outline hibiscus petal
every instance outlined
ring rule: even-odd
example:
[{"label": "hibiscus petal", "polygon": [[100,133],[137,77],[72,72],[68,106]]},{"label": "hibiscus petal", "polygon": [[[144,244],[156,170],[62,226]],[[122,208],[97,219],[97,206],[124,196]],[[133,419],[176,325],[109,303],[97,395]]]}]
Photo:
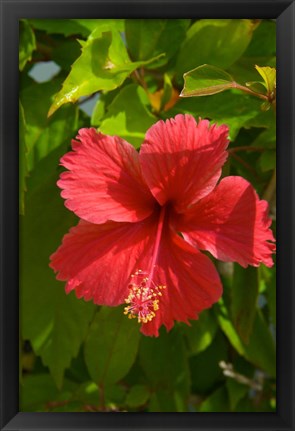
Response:
[{"label": "hibiscus petal", "polygon": [[258,266],[261,262],[270,267],[273,265],[272,254],[275,250],[274,238],[270,228],[271,222],[268,216],[268,205],[266,201],[259,199],[253,187],[244,178],[231,176],[223,179],[213,192],[189,209],[187,213],[176,217],[175,223],[178,230],[182,232],[186,240],[197,246],[198,248],[210,251],[212,255],[221,260],[237,262],[244,267],[249,265]]},{"label": "hibiscus petal", "polygon": [[149,129],[140,151],[140,162],[144,177],[153,195],[162,206],[167,202],[172,202],[177,212],[184,212],[186,208],[208,194],[215,186],[221,174],[221,168],[227,157],[226,149],[228,145],[228,129],[225,125],[218,127],[214,125],[210,126],[209,121],[201,120],[197,123],[191,115],[178,115],[173,119],[158,122]]},{"label": "hibiscus petal", "polygon": [[99,225],[81,221],[64,236],[62,244],[52,256],[50,265],[57,273],[57,279],[67,281],[66,288],[67,293],[75,289],[77,297],[87,300],[93,300],[94,303],[112,306],[123,303],[128,294],[128,286],[132,274],[142,266],[146,266],[151,257],[153,243],[155,239],[157,224],[153,215],[146,220],[136,223],[123,223],[109,222]]},{"label": "hibiscus petal", "polygon": [[120,138],[108,136],[98,133],[94,128],[86,129],[80,129],[78,137],[79,141],[72,141],[72,147],[74,151],[67,153],[61,160],[61,164],[70,170],[61,174],[58,186],[62,189],[61,196],[66,199],[65,205],[82,219],[94,223],[103,223],[108,220],[134,222],[146,218],[153,210],[155,201],[143,180],[140,169],[138,153],[131,145]]},{"label": "hibiscus petal", "polygon": [[199,313],[203,310],[212,306],[220,297],[222,293],[222,287],[218,273],[215,267],[209,258],[204,254],[200,252],[185,241],[177,234],[166,228],[161,240],[154,280],[156,285],[164,285],[167,287],[161,291],[162,295],[159,301],[159,307],[153,320],[142,325],[141,332],[147,335],[159,336],[159,328],[163,323],[169,331],[173,326],[175,321],[181,321],[189,324],[189,319],[197,319]]}]

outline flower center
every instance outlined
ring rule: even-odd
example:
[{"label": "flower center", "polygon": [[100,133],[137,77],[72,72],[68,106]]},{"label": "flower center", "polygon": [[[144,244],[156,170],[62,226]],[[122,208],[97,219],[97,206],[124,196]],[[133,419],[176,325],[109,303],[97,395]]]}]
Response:
[{"label": "flower center", "polygon": [[164,223],[165,207],[162,207],[159,218],[154,248],[150,266],[148,271],[137,270],[134,274],[131,275],[131,280],[128,286],[130,290],[128,297],[124,300],[128,305],[125,307],[124,312],[130,318],[137,318],[139,323],[146,323],[152,320],[156,314],[155,312],[159,309],[159,301],[158,297],[162,296],[162,289],[167,287],[163,285],[156,285],[153,280],[154,272],[158,255],[160,241]]},{"label": "flower center", "polygon": [[166,287],[161,285],[156,286],[153,281],[149,282],[150,280],[146,273],[141,270],[137,270],[131,277],[131,282],[128,286],[130,290],[128,298],[125,299],[125,302],[130,305],[125,307],[124,312],[130,318],[137,318],[139,323],[146,323],[154,318],[156,314],[155,313],[159,308],[159,299],[156,298],[162,296],[161,290]]}]

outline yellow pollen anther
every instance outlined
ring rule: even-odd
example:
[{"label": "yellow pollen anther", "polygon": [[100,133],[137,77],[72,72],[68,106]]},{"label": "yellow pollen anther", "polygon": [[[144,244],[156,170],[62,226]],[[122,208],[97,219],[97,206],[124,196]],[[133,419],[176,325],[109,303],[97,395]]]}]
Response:
[{"label": "yellow pollen anther", "polygon": [[146,323],[152,320],[156,316],[155,311],[159,310],[159,299],[154,299],[163,294],[159,290],[165,288],[163,285],[159,286],[155,285],[151,279],[150,283],[146,273],[139,269],[135,273],[131,275],[132,282],[128,284],[129,292],[129,296],[125,299],[125,303],[129,305],[124,308],[124,314],[127,315],[129,319],[137,318],[139,323]]}]

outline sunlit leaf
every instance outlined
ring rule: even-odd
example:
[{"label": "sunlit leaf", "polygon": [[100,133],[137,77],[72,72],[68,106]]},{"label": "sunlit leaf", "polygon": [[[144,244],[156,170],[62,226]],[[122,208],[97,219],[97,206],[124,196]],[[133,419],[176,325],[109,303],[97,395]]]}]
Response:
[{"label": "sunlit leaf", "polygon": [[93,320],[84,348],[85,360],[90,374],[93,380],[100,386],[107,386],[118,381],[126,375],[134,362],[137,352],[139,340],[139,328],[137,322],[126,318],[121,308],[112,308],[102,307]]},{"label": "sunlit leaf", "polygon": [[63,84],[61,89],[55,96],[54,101],[49,110],[48,115],[52,115],[59,107],[66,103],[77,101],[81,96],[86,96],[102,90],[112,90],[120,86],[129,75],[138,67],[155,60],[155,58],[145,61],[135,62],[131,62],[128,56],[125,45],[118,31],[112,31],[110,27],[107,29],[104,23],[91,33],[86,42],[80,41],[82,48],[81,54],[73,64],[70,72]]},{"label": "sunlit leaf", "polygon": [[268,94],[270,94],[270,95],[274,93],[276,88],[276,70],[277,69],[266,66],[267,67],[261,67],[257,65],[255,67],[258,72],[262,77],[264,81],[264,85],[266,89]]},{"label": "sunlit leaf", "polygon": [[22,72],[27,62],[31,60],[33,51],[36,49],[36,42],[34,33],[32,29],[27,20],[20,20],[19,25],[20,26],[19,31],[19,68]]}]

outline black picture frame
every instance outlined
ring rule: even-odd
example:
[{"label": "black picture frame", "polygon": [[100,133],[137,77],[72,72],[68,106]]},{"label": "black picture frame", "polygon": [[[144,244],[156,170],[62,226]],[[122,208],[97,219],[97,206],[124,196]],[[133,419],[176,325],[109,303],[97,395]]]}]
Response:
[{"label": "black picture frame", "polygon": [[[0,125],[1,141],[1,311],[1,430],[91,430],[219,430],[295,430],[294,326],[295,322],[294,281],[295,272],[294,251],[294,202],[295,182],[294,137],[295,133],[294,84],[295,26],[295,3],[289,0],[247,0],[243,1],[195,0],[127,1],[123,0],[87,1],[63,0],[59,1],[21,0],[0,0],[1,10],[1,121]],[[18,119],[18,21],[22,18],[78,18],[271,18],[277,20],[277,164],[278,168],[277,187],[278,206],[277,215],[277,299],[278,311],[277,340],[277,374],[278,400],[276,413],[51,413],[23,413],[18,410],[19,389],[18,338],[19,328],[18,305]]]}]

